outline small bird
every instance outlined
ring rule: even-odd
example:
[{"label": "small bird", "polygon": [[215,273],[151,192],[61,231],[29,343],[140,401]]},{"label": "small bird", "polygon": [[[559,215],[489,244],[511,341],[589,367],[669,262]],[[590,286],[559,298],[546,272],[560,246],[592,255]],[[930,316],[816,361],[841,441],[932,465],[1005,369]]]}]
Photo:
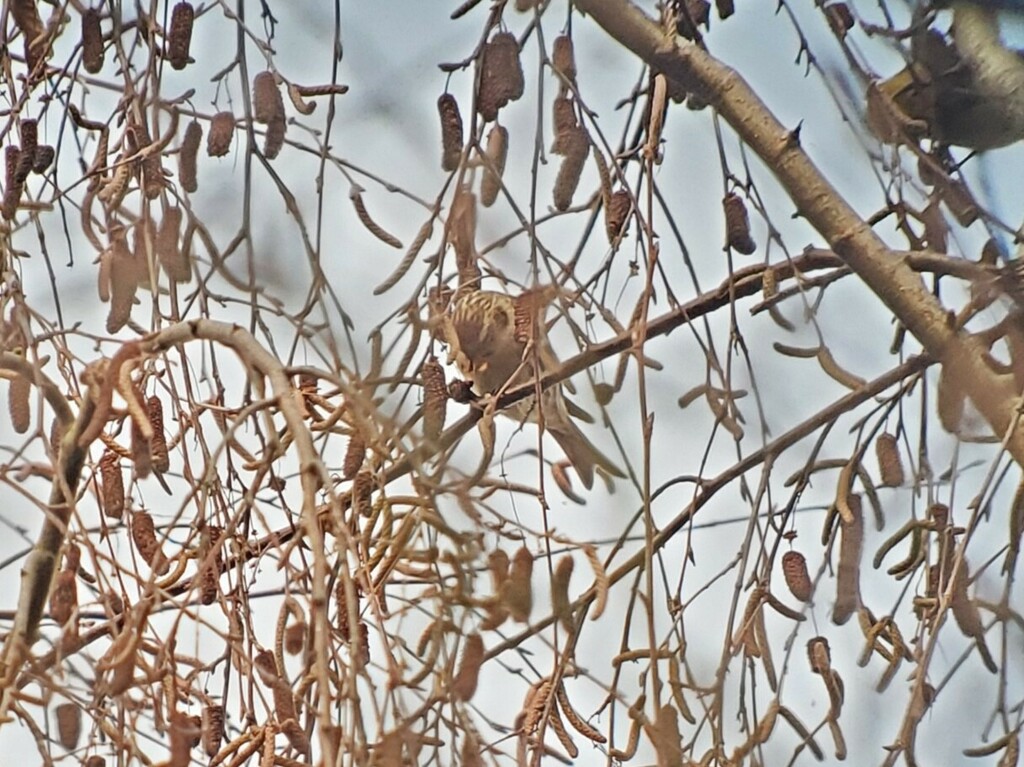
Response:
[{"label": "small bird", "polygon": [[[468,290],[457,292],[449,314],[441,322],[443,340],[449,345],[450,359],[470,382],[478,395],[492,394],[524,384],[534,379],[534,363],[536,359],[538,377],[559,368],[560,363],[551,347],[543,320],[544,311],[550,300],[550,289],[540,288],[515,297],[494,291]],[[596,448],[571,420],[570,411],[576,407],[565,399],[563,384],[559,383],[545,390],[541,397],[544,425],[558,443],[588,489],[592,487],[595,467],[599,467],[614,476],[625,477],[622,471]],[[538,422],[538,411],[534,397],[527,397],[506,408],[505,414],[523,421]]]},{"label": "small bird", "polygon": [[[956,2],[951,41],[935,29],[920,29],[911,38],[910,65],[895,75],[877,84],[878,90],[889,98],[910,122],[902,128],[911,134],[923,132],[941,143],[978,150],[987,150],[1014,143],[1024,137],[1024,59],[1018,51],[1008,49],[1000,42],[998,18],[992,11]],[[869,92],[869,124],[884,141],[898,141],[900,130],[895,131],[879,106],[871,103]]]}]

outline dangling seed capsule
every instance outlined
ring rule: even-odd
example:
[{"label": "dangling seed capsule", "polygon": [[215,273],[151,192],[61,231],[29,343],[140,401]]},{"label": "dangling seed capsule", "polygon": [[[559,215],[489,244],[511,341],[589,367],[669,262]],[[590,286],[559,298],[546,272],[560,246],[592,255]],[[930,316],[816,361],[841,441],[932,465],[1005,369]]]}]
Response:
[{"label": "dangling seed capsule", "polygon": [[506,163],[508,147],[508,130],[502,126],[496,125],[489,131],[486,153],[490,164],[485,167],[481,185],[481,192],[480,199],[483,206],[488,207],[494,204],[501,186],[501,180]]},{"label": "dangling seed capsule", "polygon": [[189,52],[194,20],[194,10],[191,4],[183,1],[176,4],[173,8],[168,39],[167,52],[172,68],[179,70],[183,69],[189,62]]},{"label": "dangling seed capsule", "polygon": [[210,130],[207,139],[207,154],[212,157],[218,157],[226,155],[229,151],[234,132],[235,124],[234,115],[230,112],[224,111],[216,114],[212,118]]},{"label": "dangling seed capsule", "polygon": [[449,172],[454,171],[458,167],[463,147],[463,124],[457,101],[450,93],[444,93],[438,100],[438,110],[441,123],[442,141],[442,169]]},{"label": "dangling seed capsule", "polygon": [[728,193],[723,201],[726,225],[728,246],[743,255],[750,255],[756,251],[756,245],[751,236],[749,219],[745,203],[736,193]]},{"label": "dangling seed capsule", "polygon": [[787,551],[782,558],[782,568],[785,581],[792,595],[801,602],[809,602],[812,594],[812,584],[808,571],[805,558],[801,553],[794,551]]},{"label": "dangling seed capsule", "polygon": [[202,128],[198,121],[192,120],[187,127],[183,138],[179,155],[179,178],[182,188],[189,193],[197,192],[197,158],[202,136]]},{"label": "dangling seed capsule", "polygon": [[96,74],[102,69],[104,58],[103,37],[100,22],[99,12],[91,8],[84,12],[81,19],[82,55],[83,66],[88,73]]}]

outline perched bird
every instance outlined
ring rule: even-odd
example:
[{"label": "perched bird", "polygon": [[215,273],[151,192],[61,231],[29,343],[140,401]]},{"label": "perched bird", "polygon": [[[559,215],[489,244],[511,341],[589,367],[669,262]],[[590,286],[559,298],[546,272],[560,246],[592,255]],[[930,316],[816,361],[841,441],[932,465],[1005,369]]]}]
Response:
[{"label": "perched bird", "polygon": [[909,122],[896,131],[878,104],[872,104],[869,92],[869,123],[884,141],[897,141],[900,133],[925,133],[941,143],[985,151],[1024,139],[1024,59],[1019,52],[1005,47],[1000,40],[998,19],[995,12],[957,2],[954,8],[951,40],[934,29],[920,29],[911,38],[910,65],[895,75],[877,84],[878,91],[890,99]]},{"label": "perched bird", "polygon": [[[453,306],[441,322],[443,340],[449,345],[450,359],[470,382],[478,395],[492,394],[524,384],[534,379],[534,363],[536,359],[539,376],[557,369],[560,364],[549,342],[543,320],[544,310],[550,302],[550,291],[539,288],[516,297],[493,291],[466,290],[456,294]],[[570,412],[575,408],[565,398],[563,384],[559,383],[545,390],[540,398],[545,428],[555,438],[587,488],[592,487],[595,467],[600,467],[611,475],[623,477],[623,473],[589,441],[571,419]],[[534,397],[528,397],[509,406],[505,414],[523,421],[537,422],[539,414]]]}]

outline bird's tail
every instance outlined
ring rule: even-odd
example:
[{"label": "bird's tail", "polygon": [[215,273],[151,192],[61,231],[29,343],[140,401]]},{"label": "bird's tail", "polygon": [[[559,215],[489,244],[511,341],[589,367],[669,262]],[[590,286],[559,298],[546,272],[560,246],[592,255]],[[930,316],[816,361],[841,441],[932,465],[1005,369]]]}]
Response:
[{"label": "bird's tail", "polygon": [[547,429],[555,439],[576,471],[587,490],[593,485],[595,467],[599,467],[612,476],[623,478],[626,476],[618,466],[598,450],[569,418],[565,417],[546,424]]}]

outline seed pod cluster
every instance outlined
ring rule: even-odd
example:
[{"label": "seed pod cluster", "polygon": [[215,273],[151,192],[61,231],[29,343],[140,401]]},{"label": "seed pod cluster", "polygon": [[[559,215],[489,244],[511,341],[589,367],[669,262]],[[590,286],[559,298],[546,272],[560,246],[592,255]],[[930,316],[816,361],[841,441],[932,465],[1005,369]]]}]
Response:
[{"label": "seed pod cluster", "polygon": [[485,121],[492,121],[497,118],[498,111],[510,102],[520,99],[524,91],[524,79],[519,54],[519,45],[514,34],[507,32],[499,32],[483,47],[477,106],[479,112]]},{"label": "seed pod cluster", "polygon": [[179,178],[182,188],[189,193],[197,192],[197,157],[202,138],[202,127],[198,121],[192,120],[186,128],[179,154]]},{"label": "seed pod cluster", "polygon": [[445,92],[438,100],[438,110],[441,124],[442,144],[442,169],[449,172],[456,170],[460,160],[464,141],[462,117],[455,96]]},{"label": "seed pod cluster", "polygon": [[190,60],[189,53],[195,13],[191,3],[183,1],[176,4],[173,8],[167,42],[167,56],[172,67],[176,70],[183,70]]},{"label": "seed pod cluster", "polygon": [[222,111],[213,116],[207,138],[207,154],[211,157],[219,157],[224,156],[229,152],[235,128],[235,119],[233,113],[228,111]]},{"label": "seed pod cluster", "polygon": [[443,430],[446,418],[447,402],[449,398],[447,385],[444,371],[437,359],[432,356],[425,361],[421,373],[424,387],[423,424],[424,437],[430,442],[436,442]]},{"label": "seed pod cluster", "polygon": [[570,131],[565,139],[565,156],[559,168],[553,191],[554,207],[559,211],[565,211],[571,206],[573,197],[578,186],[590,147],[590,141],[589,136],[584,128],[578,127]]},{"label": "seed pod cluster", "polygon": [[809,602],[812,595],[812,582],[809,575],[805,557],[801,552],[789,551],[782,555],[782,568],[785,581],[792,595],[801,602]]},{"label": "seed pod cluster", "polygon": [[104,516],[114,519],[119,519],[123,516],[125,497],[125,492],[118,454],[108,449],[99,462]]},{"label": "seed pod cluster", "polygon": [[723,200],[723,204],[726,226],[727,242],[728,246],[743,255],[750,255],[756,251],[756,244],[751,236],[750,223],[745,203],[738,194],[730,192]]},{"label": "seed pod cluster", "polygon": [[81,23],[82,63],[86,71],[91,74],[99,74],[104,62],[104,45],[99,12],[93,8],[89,8],[83,13]]},{"label": "seed pod cluster", "polygon": [[481,184],[480,202],[486,207],[493,205],[499,192],[507,158],[508,146],[508,132],[506,128],[496,124],[489,132],[488,137],[486,151],[488,163],[485,167]]}]

